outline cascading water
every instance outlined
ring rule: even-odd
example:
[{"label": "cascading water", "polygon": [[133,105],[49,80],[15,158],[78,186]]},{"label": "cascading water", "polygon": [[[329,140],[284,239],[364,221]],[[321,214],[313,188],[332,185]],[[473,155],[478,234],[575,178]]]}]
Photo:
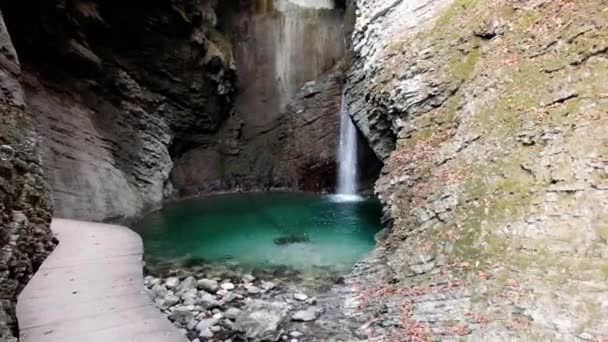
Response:
[{"label": "cascading water", "polygon": [[356,128],[352,121],[345,103],[345,97],[342,96],[340,112],[341,117],[340,124],[340,135],[338,155],[338,179],[337,194],[344,199],[355,199],[359,197],[356,195],[357,187],[357,133]]}]

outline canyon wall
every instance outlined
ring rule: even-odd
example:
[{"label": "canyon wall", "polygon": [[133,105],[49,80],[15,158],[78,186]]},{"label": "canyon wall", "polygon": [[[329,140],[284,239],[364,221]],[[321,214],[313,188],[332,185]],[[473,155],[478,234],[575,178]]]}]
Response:
[{"label": "canyon wall", "polygon": [[320,191],[332,191],[335,181],[335,160],[341,91],[341,73],[335,66],[345,53],[346,27],[344,22],[345,8],[336,7],[333,1],[320,0],[298,1],[289,0],[269,1],[253,1],[233,0],[223,2],[218,7],[220,26],[233,44],[238,78],[236,84],[237,89],[232,116],[217,134],[177,159],[170,180],[177,190],[177,197],[219,190],[262,190],[272,188],[283,188]]},{"label": "canyon wall", "polygon": [[4,21],[4,14],[0,11],[0,88],[2,92],[0,96],[0,340],[8,342],[17,341],[18,332],[15,314],[16,297],[53,247],[52,235],[50,231],[51,209],[50,191],[42,175],[38,153],[38,138],[25,111],[25,102],[23,90],[20,83],[21,71],[19,61]]},{"label": "canyon wall", "polygon": [[146,2],[138,1],[127,4],[117,2],[65,1],[42,2],[32,1],[4,4],[7,23],[23,65],[26,96],[29,111],[36,120],[43,138],[42,153],[46,173],[53,189],[56,216],[91,220],[118,221],[133,217],[158,205],[163,199],[167,179],[175,158],[208,133],[216,132],[229,115],[234,91],[235,68],[230,43],[214,28],[218,21],[211,1]]},{"label": "canyon wall", "polygon": [[[87,220],[125,222],[159,206],[165,200],[220,190],[282,188],[328,191],[332,190],[341,82],[340,72],[334,67],[345,52],[345,8],[335,6],[333,1],[234,1],[192,0],[144,2],[62,0],[50,1],[27,0],[2,4],[7,23],[23,67],[23,81],[28,109],[42,135],[41,150],[44,168],[52,189],[56,216]],[[299,91],[306,83],[318,78],[316,82]]]},{"label": "canyon wall", "polygon": [[385,341],[469,340],[476,341],[538,340],[599,341],[608,337],[608,232],[606,210],[608,204],[608,13],[605,1],[493,1],[459,0],[373,1],[359,0],[351,67],[347,75],[347,101],[355,121],[385,165],[376,187],[391,227],[380,241],[375,268],[366,275],[374,284],[360,283],[358,317],[367,317],[361,334]]}]

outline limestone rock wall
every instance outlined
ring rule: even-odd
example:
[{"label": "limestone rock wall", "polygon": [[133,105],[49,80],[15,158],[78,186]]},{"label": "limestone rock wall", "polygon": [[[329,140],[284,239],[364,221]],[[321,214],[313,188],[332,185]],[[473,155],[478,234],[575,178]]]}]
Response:
[{"label": "limestone rock wall", "polygon": [[[225,129],[218,133],[219,138],[211,138],[208,145],[190,150],[176,161],[170,178],[176,189],[181,189],[181,196],[189,196],[205,192],[235,189],[248,190],[263,190],[273,188],[298,189],[307,191],[328,192],[334,190],[336,179],[336,158],[339,130],[340,107],[342,88],[342,77],[340,72],[335,69],[315,80],[306,83],[281,113],[268,125],[256,135],[246,136],[240,132],[246,127],[234,118],[229,121]],[[362,175],[361,180],[365,189],[371,189],[381,165],[371,150],[362,144],[360,159],[365,163],[367,172]],[[223,144],[214,144],[219,140]]]},{"label": "limestone rock wall", "polygon": [[0,340],[8,342],[17,341],[18,334],[15,313],[16,297],[53,247],[52,236],[49,228],[51,217],[50,191],[42,175],[38,153],[38,137],[32,129],[31,121],[24,110],[25,106],[23,90],[20,84],[21,71],[19,61],[3,18],[4,13],[0,12],[0,88],[2,92],[0,96]]},{"label": "limestone rock wall", "polygon": [[[127,221],[159,206],[163,200],[215,190],[256,189],[279,187],[313,190],[328,190],[333,187],[334,149],[338,139],[337,129],[341,83],[333,66],[344,56],[347,27],[345,23],[346,8],[335,1],[239,1],[191,0],[144,2],[61,0],[47,1],[28,0],[3,4],[8,27],[23,65],[26,102],[43,138],[41,149],[45,170],[52,188],[56,216],[97,221]],[[306,86],[317,90],[298,90],[308,82],[318,78],[318,82]]]},{"label": "limestone rock wall", "polygon": [[44,166],[53,190],[56,215],[60,217],[106,221],[120,221],[129,219],[160,204],[171,187],[166,184],[174,160],[209,134],[216,133],[230,114],[235,76],[235,66],[229,41],[216,29],[217,19],[213,1],[161,1],[151,4],[141,1],[127,3],[115,1],[31,1],[4,3],[8,26],[23,64],[28,109],[36,120],[43,138],[42,151]]},{"label": "limestone rock wall", "polygon": [[501,341],[522,340],[599,341],[608,337],[608,311],[606,215],[608,204],[608,113],[607,109],[608,17],[605,1],[429,1],[359,1],[352,66],[347,76],[348,103],[356,121],[378,155],[385,159],[385,167],[375,187],[392,225],[379,246],[386,253],[379,257],[368,279],[384,278],[384,283],[360,284],[358,317],[366,317],[361,334],[385,340],[444,340]]}]

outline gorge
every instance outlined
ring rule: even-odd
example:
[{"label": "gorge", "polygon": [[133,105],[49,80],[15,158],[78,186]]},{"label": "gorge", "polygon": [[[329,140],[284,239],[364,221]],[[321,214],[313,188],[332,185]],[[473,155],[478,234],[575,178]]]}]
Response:
[{"label": "gorge", "polygon": [[[255,0],[157,0],[151,1],[27,0],[0,2],[0,341],[17,341],[20,333],[15,310],[17,297],[57,243],[49,227],[53,217],[127,225],[143,237],[146,292],[189,341],[263,340],[426,341],[604,341],[608,339],[608,134],[608,4],[602,0]],[[335,200],[335,194],[362,196],[360,201]],[[259,315],[273,318],[260,323]]]}]

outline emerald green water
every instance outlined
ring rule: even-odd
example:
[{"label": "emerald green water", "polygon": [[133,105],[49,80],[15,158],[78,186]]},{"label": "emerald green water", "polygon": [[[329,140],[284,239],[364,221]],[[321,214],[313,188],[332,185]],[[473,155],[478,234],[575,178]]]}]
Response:
[{"label": "emerald green water", "polygon": [[152,264],[176,260],[192,259],[205,263],[229,263],[241,266],[287,266],[297,269],[313,267],[323,267],[335,270],[348,270],[374,247],[374,234],[380,230],[381,207],[377,200],[370,199],[342,202],[331,196],[300,193],[278,193],[273,192],[217,195],[176,203],[146,217],[134,228],[143,237],[146,263]]}]

